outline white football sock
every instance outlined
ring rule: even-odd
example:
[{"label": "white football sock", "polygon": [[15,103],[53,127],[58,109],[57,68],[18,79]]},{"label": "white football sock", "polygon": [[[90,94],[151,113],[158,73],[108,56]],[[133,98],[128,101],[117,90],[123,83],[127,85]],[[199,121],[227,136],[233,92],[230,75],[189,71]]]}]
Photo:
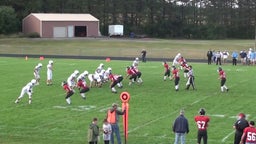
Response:
[{"label": "white football sock", "polygon": [[116,92],[116,90],[113,86],[112,91],[112,92]]},{"label": "white football sock", "polygon": [[85,97],[85,93],[80,93],[80,94],[84,99]]}]

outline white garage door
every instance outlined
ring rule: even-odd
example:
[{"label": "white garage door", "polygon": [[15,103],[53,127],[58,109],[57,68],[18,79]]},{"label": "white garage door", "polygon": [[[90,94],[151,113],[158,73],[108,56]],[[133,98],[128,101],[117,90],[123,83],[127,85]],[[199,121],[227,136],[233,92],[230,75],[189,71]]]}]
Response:
[{"label": "white garage door", "polygon": [[54,38],[63,37],[67,37],[67,31],[66,27],[54,27],[53,30],[53,36]]},{"label": "white garage door", "polygon": [[74,37],[74,26],[68,26],[68,37],[70,38]]}]

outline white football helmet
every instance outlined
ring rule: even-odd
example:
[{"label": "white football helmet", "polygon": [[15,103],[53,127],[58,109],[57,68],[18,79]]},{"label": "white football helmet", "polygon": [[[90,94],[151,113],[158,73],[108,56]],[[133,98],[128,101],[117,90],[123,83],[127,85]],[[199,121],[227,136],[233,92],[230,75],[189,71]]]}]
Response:
[{"label": "white football helmet", "polygon": [[98,66],[100,67],[104,67],[104,64],[102,63]]},{"label": "white football helmet", "polygon": [[38,63],[38,66],[41,67],[42,67],[42,63]]},{"label": "white football helmet", "polygon": [[32,79],[31,82],[32,84],[36,84],[36,80],[34,79]]},{"label": "white football helmet", "polygon": [[75,75],[78,75],[79,73],[78,69],[77,71],[76,69],[74,72]]},{"label": "white football helmet", "polygon": [[137,57],[134,59],[137,61],[140,59]]},{"label": "white football helmet", "polygon": [[49,60],[49,64],[53,64],[53,61],[51,60]]},{"label": "white football helmet", "polygon": [[107,71],[112,71],[112,68],[110,67],[108,67]]},{"label": "white football helmet", "polygon": [[85,71],[82,73],[86,76],[90,73],[87,71]]}]

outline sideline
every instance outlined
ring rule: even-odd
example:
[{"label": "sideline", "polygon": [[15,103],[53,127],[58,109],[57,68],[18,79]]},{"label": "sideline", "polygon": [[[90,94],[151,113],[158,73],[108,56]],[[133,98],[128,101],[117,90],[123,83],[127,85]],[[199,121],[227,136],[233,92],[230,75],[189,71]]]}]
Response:
[{"label": "sideline", "polygon": [[[84,59],[101,60],[105,60],[106,58],[106,56],[84,56],[68,55],[44,55],[45,58],[56,58],[73,59]],[[27,56],[31,58],[38,58],[43,55],[29,54],[0,54],[0,57],[23,57]],[[110,57],[112,61],[113,60],[134,60],[134,57]],[[207,59],[186,59],[187,61],[192,62],[199,62],[203,63],[203,62],[207,63]],[[147,61],[162,61],[167,59],[165,58],[153,58],[147,57]],[[168,59],[171,61],[173,61],[173,58]]]}]

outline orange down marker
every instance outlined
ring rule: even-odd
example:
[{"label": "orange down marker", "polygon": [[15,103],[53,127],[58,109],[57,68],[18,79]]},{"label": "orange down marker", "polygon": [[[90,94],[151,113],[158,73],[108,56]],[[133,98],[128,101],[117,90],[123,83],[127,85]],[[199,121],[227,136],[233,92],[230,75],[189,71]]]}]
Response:
[{"label": "orange down marker", "polygon": [[120,98],[122,102],[122,110],[126,110],[125,114],[123,116],[123,125],[125,140],[125,144],[126,144],[128,137],[128,117],[129,109],[129,105],[128,103],[130,98],[130,94],[127,92],[123,92],[120,94]]}]

